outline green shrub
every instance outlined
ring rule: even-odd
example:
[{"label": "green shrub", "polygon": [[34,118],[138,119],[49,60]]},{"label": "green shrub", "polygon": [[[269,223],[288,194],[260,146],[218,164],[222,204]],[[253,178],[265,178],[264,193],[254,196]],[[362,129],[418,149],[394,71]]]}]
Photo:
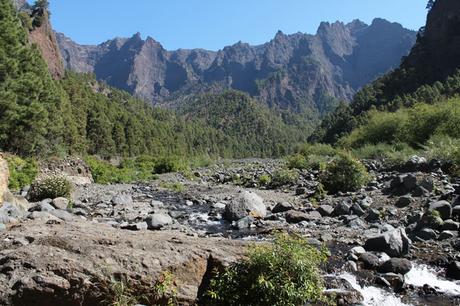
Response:
[{"label": "green shrub", "polygon": [[31,188],[29,192],[29,196],[32,201],[40,201],[46,199],[52,199],[60,197],[64,197],[70,199],[72,188],[70,182],[66,178],[57,176],[52,176],[33,182]]},{"label": "green shrub", "polygon": [[328,164],[324,173],[321,175],[320,180],[328,192],[335,193],[340,191],[344,192],[355,191],[362,187],[369,182],[370,177],[364,165],[358,160],[353,157],[348,153],[341,153],[338,157]]},{"label": "green shrub", "polygon": [[300,148],[299,153],[302,155],[306,157],[312,155],[325,156],[329,156],[331,157],[336,155],[337,154],[337,150],[331,146],[327,144],[323,144],[320,143],[316,144],[305,144]]},{"label": "green shrub", "polygon": [[305,156],[300,154],[294,154],[296,155],[289,156],[287,159],[287,167],[290,169],[298,169],[300,170],[309,168],[309,164]]},{"label": "green shrub", "polygon": [[323,296],[324,286],[319,266],[326,262],[327,256],[324,250],[320,251],[308,244],[305,239],[297,236],[291,236],[284,234],[277,237],[273,244],[253,246],[250,250],[247,259],[231,266],[220,273],[216,272],[211,281],[207,295],[210,300],[209,305],[216,305],[230,306],[245,305],[252,306],[259,305],[288,306],[304,305],[310,302],[326,301]]},{"label": "green shrub", "polygon": [[27,159],[23,159],[19,157],[11,155],[7,155],[5,158],[8,163],[9,173],[10,171],[9,184],[9,189],[13,191],[18,191],[26,186],[31,185],[38,173],[38,169],[37,162],[34,160],[29,158]]},{"label": "green shrub", "polygon": [[259,177],[259,185],[262,186],[266,186],[270,185],[270,184],[272,180],[272,179],[269,174],[264,174]]},{"label": "green shrub", "polygon": [[144,156],[133,159],[126,159],[122,161],[118,167],[113,165],[108,162],[95,157],[87,157],[85,160],[90,168],[94,181],[100,184],[121,183],[144,182],[156,179],[157,177],[154,173],[155,162],[153,158]]},{"label": "green shrub", "polygon": [[405,143],[389,144],[382,143],[374,145],[367,144],[359,148],[353,150],[354,155],[361,159],[375,159],[383,161],[386,165],[391,166],[399,165],[403,164],[408,161],[410,157],[417,154],[417,151]]},{"label": "green shrub", "polygon": [[283,170],[278,170],[274,172],[271,182],[270,186],[273,188],[281,187],[283,186],[296,184],[299,178],[299,174],[296,170],[292,170],[282,169]]},{"label": "green shrub", "polygon": [[160,159],[156,161],[154,168],[154,172],[158,174],[177,172],[179,171],[187,168],[182,160],[176,157],[166,157]]}]

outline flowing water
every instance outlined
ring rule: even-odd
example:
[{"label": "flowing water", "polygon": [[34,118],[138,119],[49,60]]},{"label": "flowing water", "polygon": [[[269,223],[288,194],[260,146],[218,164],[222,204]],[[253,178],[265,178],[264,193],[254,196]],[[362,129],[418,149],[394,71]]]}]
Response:
[{"label": "flowing water", "polygon": [[[426,300],[415,294],[411,297],[404,297],[404,301],[399,297],[383,289],[372,286],[366,286],[362,287],[355,276],[349,273],[345,273],[338,276],[345,280],[356,290],[361,293],[364,299],[363,304],[365,306],[401,306],[424,305],[446,305],[440,301],[442,298],[444,301],[446,297],[433,297]],[[407,285],[411,285],[415,287],[422,287],[427,284],[431,287],[436,289],[437,292],[445,294],[447,296],[460,296],[460,283],[441,279],[436,271],[424,265],[417,265],[405,277],[405,281]]]}]

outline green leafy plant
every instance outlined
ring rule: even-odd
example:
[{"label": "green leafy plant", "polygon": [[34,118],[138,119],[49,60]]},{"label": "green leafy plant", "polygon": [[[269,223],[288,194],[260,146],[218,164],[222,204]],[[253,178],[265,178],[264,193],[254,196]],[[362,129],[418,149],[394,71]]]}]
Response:
[{"label": "green leafy plant", "polygon": [[364,165],[360,161],[356,159],[349,153],[340,153],[338,157],[328,164],[323,174],[321,175],[320,180],[328,192],[334,193],[341,192],[355,191],[362,187],[370,181],[370,177]]},{"label": "green leafy plant", "polygon": [[133,290],[126,284],[124,282],[112,280],[109,292],[109,297],[104,304],[108,306],[132,306],[137,305],[138,301],[134,294]]},{"label": "green leafy plant", "polygon": [[11,155],[6,155],[6,161],[8,162],[8,166],[10,174],[9,179],[9,189],[13,191],[17,191],[24,187],[32,184],[38,173],[38,169],[37,162],[33,159],[29,158],[23,159],[17,156]]},{"label": "green leafy plant", "polygon": [[32,201],[40,201],[48,198],[52,199],[60,197],[64,197],[69,199],[71,194],[72,188],[70,182],[64,177],[56,176],[53,176],[38,180],[32,183],[31,188],[29,192],[29,196]]},{"label": "green leafy plant", "polygon": [[215,272],[214,276],[211,281],[207,296],[210,300],[209,305],[235,306],[239,305],[258,306],[266,305],[281,306],[293,306],[304,305],[309,302],[327,301],[323,295],[324,285],[319,266],[327,261],[327,251],[317,249],[308,244],[302,237],[293,235],[279,234],[272,244],[257,245],[250,248],[247,258],[229,267],[222,272]]},{"label": "green leafy plant", "polygon": [[169,271],[167,271],[162,273],[160,277],[157,281],[154,286],[154,290],[155,300],[163,305],[172,306],[177,305],[177,291],[176,287],[174,283],[174,275]]}]

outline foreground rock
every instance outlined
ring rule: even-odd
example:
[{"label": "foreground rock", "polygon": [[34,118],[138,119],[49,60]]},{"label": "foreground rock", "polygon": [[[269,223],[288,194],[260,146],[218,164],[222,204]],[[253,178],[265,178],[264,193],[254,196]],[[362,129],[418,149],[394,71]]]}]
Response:
[{"label": "foreground rock", "polygon": [[172,272],[178,292],[178,299],[181,305],[193,305],[199,293],[200,285],[206,281],[207,273],[211,269],[235,260],[244,253],[244,243],[222,239],[202,239],[189,237],[177,232],[133,232],[114,229],[106,225],[81,221],[61,222],[54,219],[27,221],[0,234],[0,305],[97,305],[110,298],[109,289],[115,279],[123,280],[134,292],[135,296],[146,296],[152,305],[152,286],[164,271]]}]

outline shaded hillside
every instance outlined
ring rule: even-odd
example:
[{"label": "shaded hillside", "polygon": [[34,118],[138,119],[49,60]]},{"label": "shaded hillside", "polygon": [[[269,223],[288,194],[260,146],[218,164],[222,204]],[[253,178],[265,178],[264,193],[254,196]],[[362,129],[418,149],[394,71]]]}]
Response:
[{"label": "shaded hillside", "polygon": [[210,91],[217,93],[230,88],[245,92],[272,107],[291,110],[300,113],[308,112],[318,117],[334,108],[338,99],[349,100],[361,86],[400,64],[401,57],[407,54],[415,41],[416,32],[404,29],[401,25],[376,18],[370,26],[358,21],[347,24],[339,22],[333,24],[325,23],[321,24],[316,35],[299,34],[287,35],[279,31],[273,40],[263,45],[253,46],[240,42],[217,52],[202,50],[187,50],[167,51],[156,41],[150,37],[143,41],[138,33],[130,38],[117,38],[96,46],[80,46],[62,34],[57,35],[60,48],[67,68],[79,72],[94,72],[98,79],[154,103],[169,106],[171,100],[181,99],[185,96]]},{"label": "shaded hillside", "polygon": [[378,79],[358,92],[349,106],[343,105],[333,114],[328,115],[310,140],[333,143],[340,137],[349,133],[361,120],[362,115],[374,108],[385,110],[394,111],[402,107],[410,107],[417,102],[424,102],[435,103],[441,96],[449,97],[458,93],[458,75],[453,75],[460,67],[460,3],[455,0],[437,0],[428,14],[427,23],[418,36],[417,41],[409,55],[405,57],[400,67],[394,71]]}]

